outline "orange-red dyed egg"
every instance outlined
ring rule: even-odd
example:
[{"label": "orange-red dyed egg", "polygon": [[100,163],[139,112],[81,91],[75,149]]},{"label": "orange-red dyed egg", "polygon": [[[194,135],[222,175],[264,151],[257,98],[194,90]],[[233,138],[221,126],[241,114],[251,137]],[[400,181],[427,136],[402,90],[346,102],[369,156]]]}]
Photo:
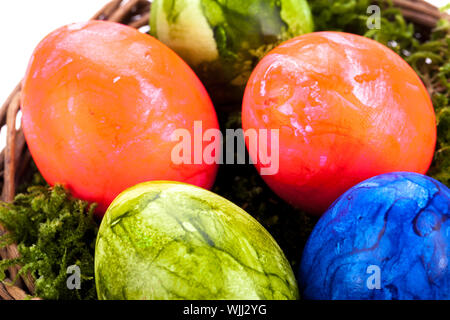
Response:
[{"label": "orange-red dyed egg", "polygon": [[[426,173],[432,160],[436,139],[436,129],[434,109],[426,89],[417,75],[407,63],[389,48],[370,39],[351,34],[335,32],[317,32],[303,35],[288,41],[271,51],[258,65],[251,76],[246,88],[243,104],[243,129],[279,129],[279,169],[276,174],[262,176],[268,185],[281,197],[292,204],[315,214],[322,214],[333,201],[345,191],[359,182],[376,175],[389,172],[404,171]],[[257,168],[269,166],[258,161]],[[256,154],[250,150],[251,157],[256,160]],[[268,147],[263,143],[260,148]]]},{"label": "orange-red dyed egg", "polygon": [[23,82],[22,110],[23,116],[23,128],[28,146],[40,172],[49,184],[61,183],[66,185],[76,197],[98,203],[100,217],[111,202],[120,192],[138,183],[151,180],[172,180],[184,182],[207,188],[211,187],[215,179],[217,164],[174,164],[170,154],[177,143],[171,134],[177,129],[194,130],[194,121],[201,121],[205,131],[210,128],[219,129],[215,111],[208,95],[203,86],[191,69],[174,52],[157,40],[130,27],[110,22],[97,21],[62,27],[46,37],[34,51]]}]

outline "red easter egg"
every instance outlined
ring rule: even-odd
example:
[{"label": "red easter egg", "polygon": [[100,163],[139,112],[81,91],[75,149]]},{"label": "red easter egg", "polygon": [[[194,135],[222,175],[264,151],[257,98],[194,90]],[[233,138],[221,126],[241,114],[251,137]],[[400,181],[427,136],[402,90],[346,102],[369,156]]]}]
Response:
[{"label": "red easter egg", "polygon": [[39,170],[49,184],[62,183],[77,197],[99,204],[98,213],[100,217],[115,197],[124,190],[138,183],[151,180],[173,180],[210,188],[214,182],[217,170],[217,164],[174,164],[171,160],[171,152],[177,143],[171,136],[175,129],[194,130],[194,121],[202,121],[203,130],[219,128],[215,110],[205,89],[194,73],[183,60],[170,49],[154,38],[128,26],[110,22],[92,21],[84,24],[75,24],[63,27],[53,32],[44,39],[34,51],[23,82],[22,100],[23,128],[28,146]]},{"label": "red easter egg", "polygon": [[[367,38],[351,34],[335,32],[317,32],[303,35],[285,42],[267,54],[253,71],[245,91],[242,114],[243,129],[279,129],[279,169],[275,174],[262,176],[267,184],[283,199],[314,214],[322,214],[335,199],[352,186],[375,175],[397,171],[426,173],[432,160],[436,139],[435,112],[426,89],[416,73],[402,58],[384,45]],[[248,150],[258,169],[271,165],[256,161],[256,153]],[[263,143],[260,148],[271,147]]]}]

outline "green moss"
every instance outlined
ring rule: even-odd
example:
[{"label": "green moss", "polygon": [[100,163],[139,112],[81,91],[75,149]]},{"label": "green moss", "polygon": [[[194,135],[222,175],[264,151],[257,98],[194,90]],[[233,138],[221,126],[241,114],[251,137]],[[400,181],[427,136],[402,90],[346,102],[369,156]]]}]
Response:
[{"label": "green moss", "polygon": [[[285,30],[286,34],[281,38],[288,39],[304,33],[310,32],[314,29],[314,25],[312,15],[307,1],[289,0],[281,0],[281,10],[280,15],[286,26],[290,26]],[[302,11],[301,15],[297,14]]]},{"label": "green moss", "polygon": [[[36,295],[45,299],[92,299],[96,297],[93,277],[94,273],[93,255],[94,251],[94,245],[98,227],[93,218],[94,205],[89,206],[86,202],[72,198],[62,186],[49,187],[40,185],[36,185],[28,188],[26,192],[18,194],[12,204],[0,203],[0,223],[6,227],[11,233],[1,238],[3,245],[13,241],[18,244],[20,258],[16,260],[0,260],[0,270],[2,278],[4,278],[7,267],[16,264],[22,266],[21,273],[30,272],[35,280],[36,290]],[[77,265],[81,272],[81,290],[69,290],[66,283],[68,277],[67,268],[72,265]],[[41,181],[39,174],[36,180]]]},{"label": "green moss", "polygon": [[368,16],[366,12],[368,7],[372,1],[368,0],[309,0],[308,2],[310,6],[314,20],[315,30],[318,31],[342,31],[361,34],[367,30],[366,22]]}]

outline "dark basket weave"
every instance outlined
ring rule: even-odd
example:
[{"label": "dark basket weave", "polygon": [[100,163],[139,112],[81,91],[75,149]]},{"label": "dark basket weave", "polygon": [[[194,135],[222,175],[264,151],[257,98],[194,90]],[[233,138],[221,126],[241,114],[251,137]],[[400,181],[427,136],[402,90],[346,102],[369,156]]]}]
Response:
[{"label": "dark basket weave", "polygon": [[[30,169],[31,156],[26,144],[22,128],[16,129],[16,118],[20,108],[21,83],[19,83],[2,106],[0,110],[0,127],[6,126],[7,132],[7,141],[6,146],[0,153],[0,183],[2,188],[1,201],[12,202],[16,193],[16,187]],[[107,20],[122,23],[137,28],[148,26],[151,2],[147,0],[112,0],[93,16],[93,20]],[[393,2],[396,7],[400,8],[405,18],[426,32],[435,27],[438,20],[443,16],[437,8],[421,0],[394,0]],[[31,275],[23,275],[12,285],[11,279],[15,278],[18,272],[19,267],[11,267],[8,271],[9,278],[0,283],[0,300],[22,300],[35,293],[34,281]],[[17,258],[19,254],[16,245],[11,245],[6,248],[0,250],[0,259],[8,259]],[[0,225],[0,236],[7,231]]]}]

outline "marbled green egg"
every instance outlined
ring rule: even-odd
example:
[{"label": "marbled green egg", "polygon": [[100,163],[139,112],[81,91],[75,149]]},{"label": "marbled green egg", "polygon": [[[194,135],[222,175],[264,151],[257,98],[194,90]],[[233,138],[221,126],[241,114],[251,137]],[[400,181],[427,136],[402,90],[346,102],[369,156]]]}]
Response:
[{"label": "marbled green egg", "polygon": [[183,0],[153,0],[152,5],[150,23],[152,35],[156,37],[179,54],[195,71],[207,89],[215,104],[238,102],[242,99],[245,86],[250,75],[259,60],[266,52],[280,43],[296,36],[313,31],[313,19],[307,0],[301,0]]},{"label": "marbled green egg", "polygon": [[298,288],[293,272],[281,249],[268,232],[253,218],[243,210],[229,201],[209,191],[190,185],[180,183],[163,181],[154,181],[140,184],[123,192],[113,201],[102,220],[96,244],[95,261],[95,272],[97,291],[99,299],[193,299],[298,299]]}]

